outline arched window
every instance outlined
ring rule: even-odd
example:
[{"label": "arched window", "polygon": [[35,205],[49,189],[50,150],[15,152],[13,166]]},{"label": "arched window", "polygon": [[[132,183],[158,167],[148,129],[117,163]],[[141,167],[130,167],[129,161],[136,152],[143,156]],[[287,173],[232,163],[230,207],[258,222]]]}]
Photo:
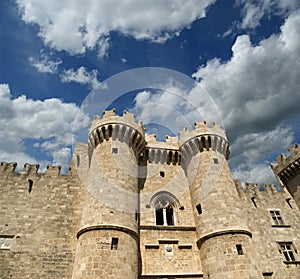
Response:
[{"label": "arched window", "polygon": [[152,197],[151,202],[150,202],[155,210],[155,215],[156,225],[171,226],[175,225],[175,210],[178,206],[179,203],[176,197],[170,193],[164,191],[162,192],[157,193]]}]

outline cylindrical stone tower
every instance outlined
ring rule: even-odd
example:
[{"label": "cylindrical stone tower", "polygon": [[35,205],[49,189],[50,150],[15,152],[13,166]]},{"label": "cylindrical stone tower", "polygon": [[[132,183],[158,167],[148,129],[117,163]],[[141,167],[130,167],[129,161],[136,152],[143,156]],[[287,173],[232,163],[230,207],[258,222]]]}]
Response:
[{"label": "cylindrical stone tower", "polygon": [[81,227],[77,234],[78,242],[76,249],[75,261],[72,279],[118,278],[137,279],[139,271],[139,246],[138,223],[138,194],[139,190],[138,179],[138,160],[145,148],[144,129],[141,123],[135,123],[133,115],[125,111],[122,117],[115,115],[115,110],[105,112],[102,119],[96,117],[91,124],[88,138],[89,160],[89,168],[86,186],[88,191],[82,215]]},{"label": "cylindrical stone tower", "polygon": [[193,131],[184,130],[180,132],[180,141],[182,161],[182,165],[188,178],[193,209],[197,233],[197,243],[199,248],[204,277],[211,279],[240,278],[262,278],[257,269],[250,243],[252,235],[247,226],[247,216],[243,215],[242,204],[239,199],[235,184],[232,177],[227,160],[229,155],[229,145],[224,130],[213,123],[211,127],[207,127],[206,122],[197,122]]}]

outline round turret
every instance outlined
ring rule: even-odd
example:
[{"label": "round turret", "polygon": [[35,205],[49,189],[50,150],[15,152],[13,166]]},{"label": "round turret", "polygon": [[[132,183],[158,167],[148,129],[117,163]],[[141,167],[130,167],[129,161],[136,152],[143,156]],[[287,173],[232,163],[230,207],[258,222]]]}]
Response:
[{"label": "round turret", "polygon": [[[102,278],[137,278],[139,264],[138,249],[138,200],[139,186],[138,182],[139,158],[143,153],[145,148],[144,129],[142,124],[134,122],[134,115],[124,111],[123,117],[115,115],[115,110],[105,111],[102,118],[97,117],[92,121],[88,137],[89,168],[86,183],[88,192],[82,217],[81,227],[77,235],[79,242],[77,247],[75,265],[73,273],[73,279]],[[118,263],[118,268],[115,268],[115,263]]]},{"label": "round turret", "polygon": [[[259,278],[255,268],[254,259],[250,259],[252,252],[250,252],[250,239],[252,236],[242,209],[242,204],[239,199],[227,160],[229,156],[229,146],[225,132],[221,127],[213,123],[210,127],[204,122],[196,122],[194,131],[190,131],[186,128],[180,132],[180,144],[182,163],[185,172],[189,182],[189,186],[194,215],[201,260],[205,278],[235,278],[234,273],[238,266],[248,263],[246,270],[240,272],[240,278]],[[256,274],[257,276],[249,277],[249,274]]]}]

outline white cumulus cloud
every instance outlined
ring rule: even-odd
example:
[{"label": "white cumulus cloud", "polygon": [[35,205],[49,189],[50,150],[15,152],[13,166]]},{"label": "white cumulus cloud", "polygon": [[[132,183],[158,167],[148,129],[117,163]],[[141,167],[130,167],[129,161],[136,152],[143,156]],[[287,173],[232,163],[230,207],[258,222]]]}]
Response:
[{"label": "white cumulus cloud", "polygon": [[113,0],[88,0],[84,1],[76,0],[63,1],[57,0],[16,0],[18,6],[23,20],[27,23],[37,24],[40,29],[39,35],[43,40],[45,44],[57,50],[64,50],[74,54],[79,53],[83,53],[88,50],[98,49],[100,58],[104,56],[109,46],[109,32],[116,31],[132,36],[137,39],[148,39],[153,41],[162,42],[168,39],[197,19],[205,16],[207,8],[217,0],[125,0],[121,1]]},{"label": "white cumulus cloud", "polygon": [[255,132],[267,129],[274,128],[281,120],[295,115],[299,113],[300,91],[299,79],[300,67],[300,11],[293,14],[289,17],[281,28],[281,33],[270,37],[260,42],[257,46],[253,46],[248,35],[238,36],[232,48],[233,55],[230,60],[226,62],[222,62],[218,59],[213,59],[199,69],[193,76],[199,80],[201,85],[205,88],[217,103],[222,111],[222,115],[229,130],[234,138],[246,132]]},{"label": "white cumulus cloud", "polygon": [[[35,158],[27,152],[25,142],[29,139],[34,142],[33,147],[39,148],[53,159],[51,161],[41,163],[53,164],[66,163],[70,157],[70,150],[69,146],[73,144],[73,133],[78,129],[88,126],[89,120],[76,105],[69,103],[64,103],[60,100],[55,98],[42,101],[29,99],[23,95],[16,98],[12,98],[8,84],[0,84],[0,125],[1,129],[0,140],[0,146],[1,160],[9,162],[18,161],[20,169],[24,163],[35,163],[40,160]],[[73,125],[74,119],[79,119],[77,126]],[[78,123],[81,123],[81,127],[78,127]],[[68,167],[66,164],[64,168]]]},{"label": "white cumulus cloud", "polygon": [[231,159],[231,165],[234,166],[233,176],[245,182],[256,182],[261,184],[267,182],[275,182],[275,178],[267,160],[266,159],[275,151],[279,152],[283,147],[287,147],[291,145],[294,139],[294,136],[291,127],[286,127],[282,125],[278,125],[276,128],[269,131],[262,131],[255,133],[249,133],[238,137],[232,146],[232,149],[235,150],[234,155]]},{"label": "white cumulus cloud", "polygon": [[269,16],[273,13],[279,15],[288,15],[298,7],[299,8],[299,0],[235,0],[236,4],[241,7],[242,15],[243,18],[239,26],[243,29],[248,28],[253,29],[260,25],[260,23],[264,16]]},{"label": "white cumulus cloud", "polygon": [[38,70],[38,72],[44,73],[55,74],[58,72],[58,66],[63,62],[59,59],[53,60],[51,60],[45,53],[41,52],[40,60],[39,58],[38,60],[32,57],[29,57],[29,60],[30,64]]},{"label": "white cumulus cloud", "polygon": [[98,75],[98,71],[94,69],[90,72],[88,72],[86,68],[82,66],[83,67],[81,67],[77,69],[72,69],[64,70],[60,76],[62,81],[66,83],[71,82],[76,82],[82,84],[86,84],[90,85],[92,89],[98,89],[103,87],[101,86],[105,86],[100,82],[99,82],[97,77]]}]

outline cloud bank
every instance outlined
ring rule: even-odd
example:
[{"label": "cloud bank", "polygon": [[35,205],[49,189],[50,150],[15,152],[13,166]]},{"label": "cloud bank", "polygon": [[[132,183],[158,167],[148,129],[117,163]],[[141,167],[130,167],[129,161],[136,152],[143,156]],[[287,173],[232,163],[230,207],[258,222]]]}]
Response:
[{"label": "cloud bank", "polygon": [[259,26],[261,21],[265,17],[270,17],[271,14],[275,14],[282,16],[286,16],[296,9],[300,7],[299,1],[295,0],[236,0],[235,3],[243,9],[241,10],[242,16],[242,20],[239,25],[240,28],[244,29],[248,28],[253,29]]},{"label": "cloud bank", "polygon": [[95,69],[90,72],[84,67],[81,67],[77,69],[72,69],[64,70],[60,76],[62,82],[68,83],[71,82],[75,82],[81,84],[86,84],[90,85],[91,88],[96,90],[97,89],[102,88],[102,86],[105,86],[100,82],[99,82],[97,77],[99,72]]},{"label": "cloud bank", "polygon": [[23,19],[26,23],[35,24],[40,27],[39,35],[43,40],[45,44],[57,50],[64,50],[72,54],[84,53],[88,50],[97,49],[100,57],[104,56],[109,46],[109,36],[110,32],[115,31],[132,36],[137,39],[146,39],[158,42],[162,42],[170,38],[197,19],[205,17],[206,9],[217,0],[126,0],[122,1],[112,0],[88,0],[84,1],[74,0],[67,1],[53,0],[18,0],[16,1]]},{"label": "cloud bank", "polygon": [[29,57],[29,61],[31,65],[32,66],[36,68],[38,72],[43,73],[53,74],[57,74],[59,65],[63,63],[62,62],[61,59],[50,60],[52,59],[42,51],[40,57],[40,59],[38,60],[32,57]]},{"label": "cloud bank", "polygon": [[[55,98],[42,101],[28,99],[23,95],[13,99],[8,84],[0,84],[0,126],[2,130],[0,136],[0,150],[3,160],[9,162],[16,161],[19,163],[18,167],[21,168],[24,163],[36,163],[37,159],[33,156],[29,155],[26,149],[26,140],[30,140],[34,142],[33,146],[40,149],[47,154],[53,160],[40,162],[44,168],[46,164],[61,165],[67,170],[71,154],[71,150],[70,146],[73,142],[73,132],[83,127],[88,127],[89,120],[76,105],[64,103],[60,100]],[[75,121],[78,126],[74,126],[74,122],[75,116],[82,121]]]}]

